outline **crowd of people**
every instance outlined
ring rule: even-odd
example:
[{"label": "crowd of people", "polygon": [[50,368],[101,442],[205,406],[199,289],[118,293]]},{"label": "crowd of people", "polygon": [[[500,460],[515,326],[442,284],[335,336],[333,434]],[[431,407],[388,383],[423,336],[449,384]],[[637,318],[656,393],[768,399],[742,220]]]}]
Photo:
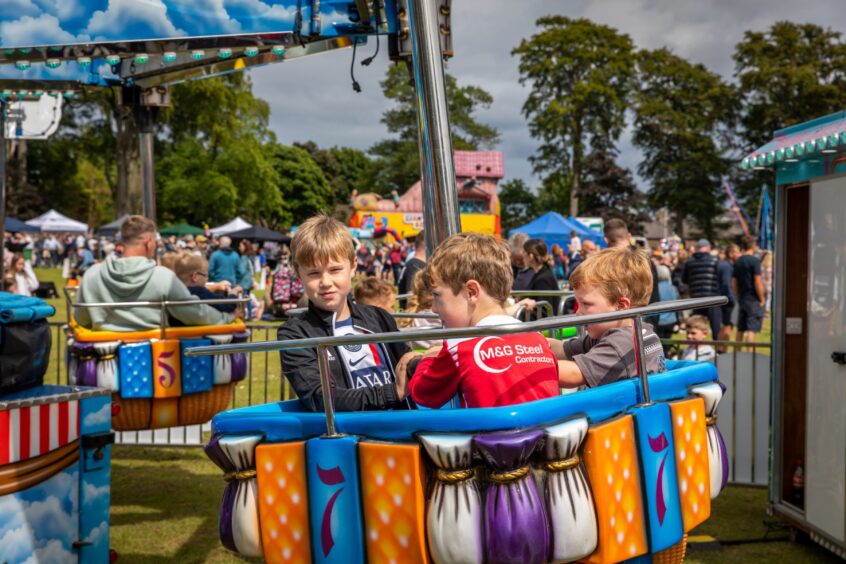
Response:
[{"label": "crowd of people", "polygon": [[[40,287],[33,267],[63,267],[67,278],[84,280],[78,297],[82,301],[133,301],[155,299],[180,300],[193,296],[205,300],[245,296],[244,305],[225,303],[174,308],[169,321],[172,325],[222,323],[235,319],[283,319],[292,308],[312,307],[326,296],[308,291],[312,272],[298,267],[295,244],[307,235],[295,235],[292,245],[233,240],[226,236],[158,237],[153,223],[139,216],[132,216],[116,239],[76,235],[18,234],[7,239],[5,290],[29,296]],[[661,245],[650,251],[632,244],[632,237],[624,221],[610,218],[605,224],[604,239],[610,249],[629,250],[644,258],[649,277],[648,296],[624,300],[625,307],[686,297],[726,296],[730,302],[725,307],[693,311],[691,315],[665,313],[647,320],[657,339],[666,339],[683,330],[693,343],[680,353],[680,357],[711,360],[726,347],[709,341],[754,341],[769,307],[772,279],[772,255],[758,251],[752,238],[714,250],[708,240],[700,239],[690,253],[677,244]],[[400,320],[400,329],[449,325],[445,316],[454,304],[437,306],[446,290],[435,288],[434,259],[428,260],[423,232],[413,240],[388,243],[354,240],[346,229],[333,237],[350,241],[350,290],[336,295],[349,295],[352,303],[394,312],[399,294],[399,308],[410,313],[431,314]],[[572,232],[566,249],[516,232],[502,248],[507,249],[508,295],[496,294],[494,314],[510,316],[523,307],[532,308],[537,300],[548,301],[555,313],[590,309],[600,296],[580,300],[577,292],[590,261],[602,263],[592,257],[609,256],[592,240],[582,240]],[[81,309],[75,312],[79,322],[100,329],[152,328],[161,323],[153,309],[141,314],[132,309],[93,311]],[[575,290],[576,296],[561,304],[562,296],[547,293],[563,289]],[[584,362],[579,369],[587,383],[598,381]],[[575,357],[578,349],[555,350],[559,359]],[[438,343],[420,339],[414,348],[439,348]],[[477,240],[471,252],[486,253],[484,244]],[[328,251],[317,250],[314,260],[326,260]],[[620,279],[633,278],[626,266]],[[385,377],[369,374],[371,380],[385,381]],[[262,299],[257,298],[257,289],[265,290]],[[515,303],[512,294],[525,298]],[[474,264],[468,253],[465,263]],[[570,373],[568,383],[578,379]],[[332,222],[330,231],[340,229]]]}]

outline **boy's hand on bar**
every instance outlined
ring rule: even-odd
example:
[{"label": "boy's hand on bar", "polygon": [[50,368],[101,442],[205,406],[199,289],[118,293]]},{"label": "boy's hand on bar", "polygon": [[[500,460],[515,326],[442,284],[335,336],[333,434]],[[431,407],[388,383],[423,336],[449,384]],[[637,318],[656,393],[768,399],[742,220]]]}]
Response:
[{"label": "boy's hand on bar", "polygon": [[398,398],[401,400],[405,398],[407,394],[409,376],[408,371],[409,365],[413,360],[421,358],[423,357],[419,352],[411,351],[401,357],[395,368],[395,373],[396,377],[395,384]]}]

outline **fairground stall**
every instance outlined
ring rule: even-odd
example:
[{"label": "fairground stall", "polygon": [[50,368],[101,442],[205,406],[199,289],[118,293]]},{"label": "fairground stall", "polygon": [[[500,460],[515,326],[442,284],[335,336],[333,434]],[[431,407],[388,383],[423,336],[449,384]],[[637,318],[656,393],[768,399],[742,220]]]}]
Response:
[{"label": "fairground stall", "polygon": [[770,498],[773,511],[840,556],[846,557],[846,382],[846,206],[846,112],[840,112],[775,132],[773,140],[742,160],[741,167],[773,170],[776,201],[776,258],[774,286],[772,432]]}]

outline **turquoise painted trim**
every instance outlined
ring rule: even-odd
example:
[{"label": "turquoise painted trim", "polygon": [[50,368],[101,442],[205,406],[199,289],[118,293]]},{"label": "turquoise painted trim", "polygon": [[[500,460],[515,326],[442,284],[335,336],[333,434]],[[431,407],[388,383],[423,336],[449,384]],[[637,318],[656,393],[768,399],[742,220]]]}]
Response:
[{"label": "turquoise painted trim", "polygon": [[820,155],[811,155],[795,163],[780,163],[776,168],[776,184],[783,185],[806,181],[818,177],[825,176],[825,164]]}]

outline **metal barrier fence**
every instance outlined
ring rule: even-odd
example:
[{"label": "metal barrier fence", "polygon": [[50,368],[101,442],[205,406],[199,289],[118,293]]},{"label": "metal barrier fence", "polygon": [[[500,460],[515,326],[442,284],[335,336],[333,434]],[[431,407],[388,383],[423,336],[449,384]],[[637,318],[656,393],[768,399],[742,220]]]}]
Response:
[{"label": "metal barrier fence", "polygon": [[772,372],[771,367],[771,344],[728,341],[693,341],[668,339],[662,341],[665,345],[680,346],[708,346],[727,351],[717,355],[712,361],[716,365],[721,382],[726,388],[723,398],[719,405],[717,424],[724,438],[729,464],[729,483],[746,485],[767,486],[769,482],[769,440]]}]

